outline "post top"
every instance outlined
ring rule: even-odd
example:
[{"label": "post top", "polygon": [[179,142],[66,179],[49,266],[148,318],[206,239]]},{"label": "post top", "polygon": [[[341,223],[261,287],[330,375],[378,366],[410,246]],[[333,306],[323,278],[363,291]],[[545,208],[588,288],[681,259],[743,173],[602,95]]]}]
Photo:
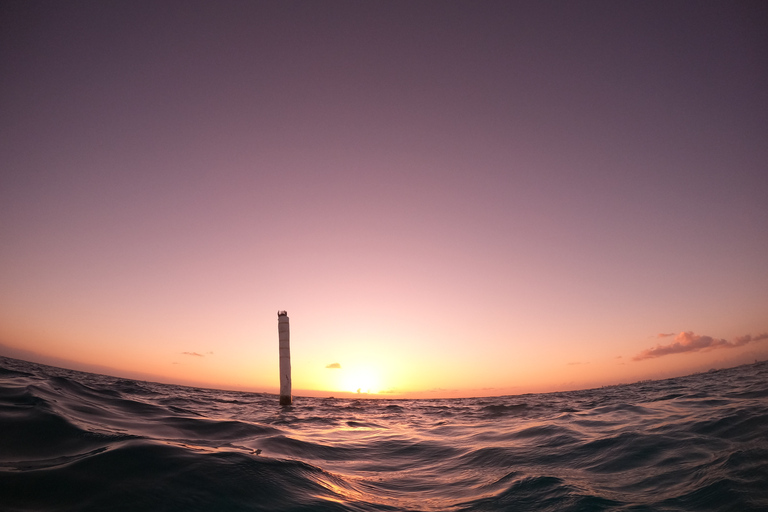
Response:
[{"label": "post top", "polygon": [[284,316],[287,317],[287,311],[283,310],[278,310],[277,314],[279,318]]}]

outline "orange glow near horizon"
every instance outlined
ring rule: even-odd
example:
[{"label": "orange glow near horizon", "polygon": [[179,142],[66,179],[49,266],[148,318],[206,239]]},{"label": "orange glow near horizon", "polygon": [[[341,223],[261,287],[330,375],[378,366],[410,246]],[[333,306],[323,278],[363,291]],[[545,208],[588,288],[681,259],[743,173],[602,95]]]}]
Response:
[{"label": "orange glow near horizon", "polygon": [[[441,398],[489,396],[565,390],[633,382],[650,378],[663,378],[766,358],[765,346],[758,345],[664,357],[654,361],[633,361],[632,357],[651,345],[650,340],[624,355],[569,362],[567,354],[542,360],[540,351],[519,352],[520,358],[484,360],[476,345],[469,345],[459,358],[447,348],[457,346],[444,339],[445,348],[431,353],[424,351],[408,351],[409,345],[390,344],[390,350],[383,351],[369,339],[368,344],[349,345],[339,342],[341,357],[324,357],[312,353],[299,319],[291,321],[303,338],[293,338],[293,386],[295,395],[324,396],[357,396],[369,398]],[[44,355],[60,358],[54,365],[140,379],[205,387],[277,393],[277,339],[276,325],[267,327],[267,343],[256,345],[246,340],[236,349],[237,344],[220,347],[216,350],[180,350],[187,344],[179,344],[175,350],[168,350],[168,345],[153,348],[149,345],[126,348],[120,345],[98,344],[83,338],[58,345],[44,336],[36,337],[40,347],[46,348]],[[19,357],[46,363],[46,358],[26,357]],[[66,360],[81,364],[67,364]]]}]

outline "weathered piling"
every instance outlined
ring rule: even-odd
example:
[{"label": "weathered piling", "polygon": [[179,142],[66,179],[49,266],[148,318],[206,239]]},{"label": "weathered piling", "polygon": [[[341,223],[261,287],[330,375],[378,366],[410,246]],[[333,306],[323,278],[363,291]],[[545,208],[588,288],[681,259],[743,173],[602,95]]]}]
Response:
[{"label": "weathered piling", "polygon": [[286,311],[278,311],[279,356],[280,388],[280,397],[279,401],[280,405],[291,405],[292,401],[291,378],[290,347],[290,338],[289,319]]}]

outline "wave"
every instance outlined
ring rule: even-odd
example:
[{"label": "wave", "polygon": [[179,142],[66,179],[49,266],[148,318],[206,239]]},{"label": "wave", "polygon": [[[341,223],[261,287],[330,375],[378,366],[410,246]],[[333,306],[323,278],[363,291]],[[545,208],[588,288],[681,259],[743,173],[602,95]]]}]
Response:
[{"label": "wave", "polygon": [[716,386],[708,375],[573,392],[467,400],[378,400],[297,398],[294,407],[278,407],[275,395],[198,389],[81,373],[0,357],[0,508],[11,511],[169,510],[474,511],[497,510],[766,510],[768,501],[768,364],[749,365],[719,372]]}]

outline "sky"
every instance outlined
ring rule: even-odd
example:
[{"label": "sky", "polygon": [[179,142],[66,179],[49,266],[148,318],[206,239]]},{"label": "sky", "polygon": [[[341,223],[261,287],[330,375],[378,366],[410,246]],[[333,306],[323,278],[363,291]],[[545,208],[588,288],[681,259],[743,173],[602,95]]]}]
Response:
[{"label": "sky", "polygon": [[277,393],[278,379],[277,309],[290,316],[294,394],[324,395],[345,392],[387,397],[485,396],[575,389],[679,375],[768,358],[768,6],[765,2],[461,1],[435,2],[77,1],[4,0],[0,13],[0,355],[157,381]]}]

